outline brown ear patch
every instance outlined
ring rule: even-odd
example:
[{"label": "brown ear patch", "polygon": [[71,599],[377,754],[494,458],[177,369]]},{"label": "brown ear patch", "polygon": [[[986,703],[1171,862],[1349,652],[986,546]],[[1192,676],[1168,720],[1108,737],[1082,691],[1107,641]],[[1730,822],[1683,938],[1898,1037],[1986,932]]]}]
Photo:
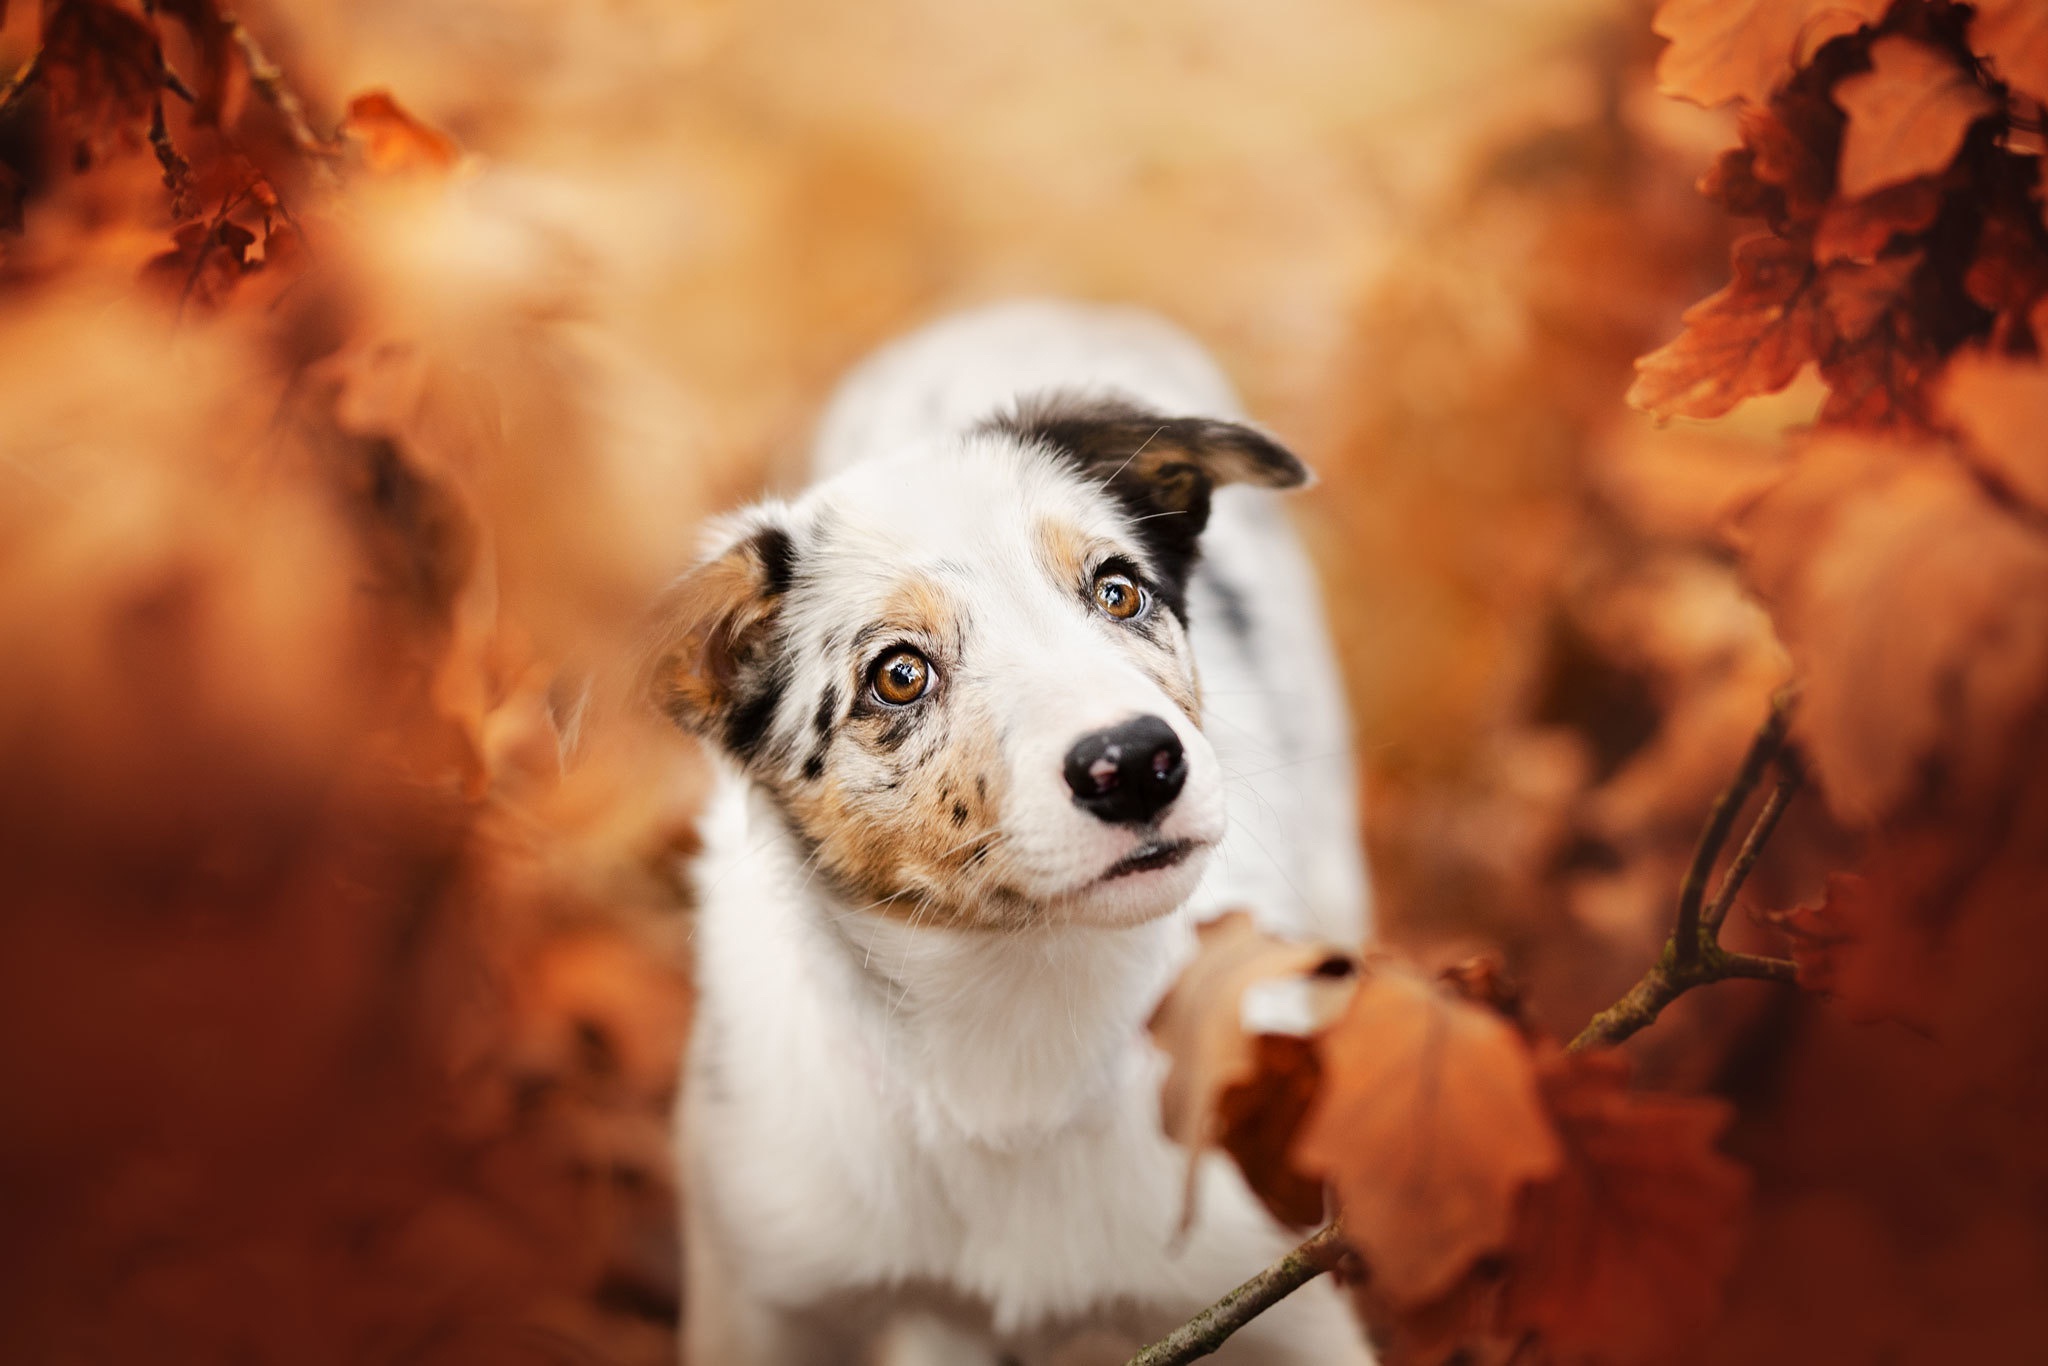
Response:
[{"label": "brown ear patch", "polygon": [[649,691],[656,706],[684,729],[717,740],[741,759],[751,758],[769,727],[785,681],[775,659],[774,624],[794,574],[795,554],[789,535],[776,526],[754,532],[714,559],[689,572],[664,597],[658,609],[659,633],[650,657]]}]

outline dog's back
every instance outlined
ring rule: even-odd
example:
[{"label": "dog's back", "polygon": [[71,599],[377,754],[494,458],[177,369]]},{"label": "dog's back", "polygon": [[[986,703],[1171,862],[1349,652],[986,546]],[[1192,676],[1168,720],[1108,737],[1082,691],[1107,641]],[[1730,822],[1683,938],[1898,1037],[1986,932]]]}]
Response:
[{"label": "dog's back", "polygon": [[[1191,906],[1198,919],[1243,906],[1274,930],[1356,946],[1366,934],[1368,907],[1348,721],[1315,577],[1275,492],[1234,485],[1217,491],[1189,596],[1190,632],[1200,672],[1204,725],[1225,771],[1229,830]],[[1196,342],[1157,316],[1136,309],[1024,300],[945,317],[877,352],[847,377],[824,415],[814,449],[814,474],[822,479],[856,462],[971,428],[1033,394],[1061,391],[1127,398],[1156,411],[1242,421],[1243,409],[1229,381]]]}]

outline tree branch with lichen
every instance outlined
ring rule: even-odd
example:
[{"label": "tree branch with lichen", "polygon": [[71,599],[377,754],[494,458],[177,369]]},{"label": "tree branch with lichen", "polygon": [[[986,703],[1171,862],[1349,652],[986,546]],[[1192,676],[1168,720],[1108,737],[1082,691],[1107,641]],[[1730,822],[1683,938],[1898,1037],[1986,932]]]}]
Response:
[{"label": "tree branch with lichen", "polygon": [[[1594,1017],[1567,1046],[1573,1052],[1618,1044],[1654,1022],[1668,1005],[1694,987],[1740,978],[1794,984],[1796,967],[1788,960],[1728,951],[1719,946],[1719,933],[1729,910],[1803,779],[1803,769],[1785,745],[1795,694],[1788,688],[1777,693],[1733,780],[1714,802],[1681,885],[1676,923],[1656,962],[1623,997]],[[1338,1264],[1346,1253],[1339,1220],[1334,1220],[1279,1260],[1236,1288],[1180,1328],[1132,1357],[1127,1366],[1181,1366],[1217,1351],[1230,1336],[1269,1307]],[[1713,872],[1740,813],[1775,762],[1781,775],[1754,820],[1711,901],[1706,896]]]}]

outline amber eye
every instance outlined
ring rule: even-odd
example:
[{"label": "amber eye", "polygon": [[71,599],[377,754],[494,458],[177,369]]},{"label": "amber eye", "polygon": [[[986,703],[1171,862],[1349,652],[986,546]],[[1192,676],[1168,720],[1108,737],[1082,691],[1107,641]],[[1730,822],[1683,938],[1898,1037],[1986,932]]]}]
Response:
[{"label": "amber eye", "polygon": [[872,674],[871,687],[876,697],[884,703],[899,706],[914,702],[927,692],[931,679],[931,668],[927,660],[915,650],[900,647],[884,656],[876,665]]},{"label": "amber eye", "polygon": [[1110,571],[1098,575],[1093,586],[1093,597],[1098,607],[1110,617],[1120,620],[1131,620],[1141,613],[1146,603],[1146,592],[1125,573]]}]

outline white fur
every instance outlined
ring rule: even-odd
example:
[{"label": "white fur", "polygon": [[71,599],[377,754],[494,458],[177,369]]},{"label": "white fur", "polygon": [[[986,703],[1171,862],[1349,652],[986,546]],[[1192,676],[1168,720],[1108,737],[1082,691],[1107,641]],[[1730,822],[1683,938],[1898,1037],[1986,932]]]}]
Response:
[{"label": "white fur", "polygon": [[[804,609],[860,622],[883,589],[875,565],[913,565],[974,603],[974,667],[946,680],[956,717],[1001,735],[1003,870],[1044,905],[1031,923],[998,929],[930,924],[845,903],[823,885],[767,793],[729,769],[705,818],[697,945],[698,1012],[682,1109],[686,1202],[686,1355],[697,1366],[756,1366],[862,1360],[861,1339],[908,1310],[945,1319],[952,1361],[967,1344],[1046,1361],[1074,1334],[1105,1331],[1131,1345],[1165,1332],[1282,1252],[1292,1239],[1259,1208],[1225,1159],[1204,1159],[1195,1227],[1177,1242],[1186,1156],[1160,1134],[1157,1092],[1164,1065],[1142,1026],[1189,950],[1197,919],[1239,905],[1275,929],[1356,943],[1364,933],[1365,895],[1344,713],[1310,571],[1271,493],[1220,488],[1189,597],[1189,629],[1203,693],[1202,726],[1172,707],[1104,624],[1060,604],[1030,560],[1027,513],[1066,496],[1033,455],[969,430],[1019,396],[1054,387],[1120,392],[1166,414],[1241,417],[1227,382],[1189,339],[1143,314],[1052,303],[996,307],[941,323],[881,352],[848,380],[820,428],[818,487],[776,516],[832,519],[834,556],[804,570],[833,588]],[[1143,712],[1166,716],[1186,746],[1191,775],[1162,832],[1215,845],[1209,859],[1091,886],[1133,838],[1076,810],[1058,775],[1058,758],[1081,731]],[[1370,1359],[1332,1287],[1319,1282],[1262,1318],[1231,1346],[1248,1360],[1359,1364]],[[1249,638],[1224,630],[1223,581],[1252,617]],[[799,661],[799,678],[830,678],[830,659]]]}]

